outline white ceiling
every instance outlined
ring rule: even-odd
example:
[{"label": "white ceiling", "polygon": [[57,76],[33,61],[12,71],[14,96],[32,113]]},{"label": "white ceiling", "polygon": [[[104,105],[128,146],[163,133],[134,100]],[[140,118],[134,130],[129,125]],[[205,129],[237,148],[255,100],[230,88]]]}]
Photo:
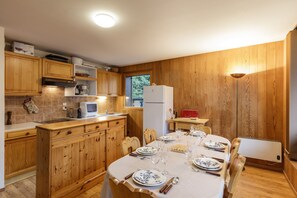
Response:
[{"label": "white ceiling", "polygon": [[[284,39],[287,32],[294,28],[297,23],[297,0],[184,0],[0,0],[0,26],[4,26],[7,38],[31,43],[41,49],[64,53],[70,55],[74,55],[105,64],[121,66],[166,59],[250,45],[280,40]],[[117,19],[117,24],[113,28],[105,29],[96,26],[91,19],[93,14],[100,11],[112,12]]]}]

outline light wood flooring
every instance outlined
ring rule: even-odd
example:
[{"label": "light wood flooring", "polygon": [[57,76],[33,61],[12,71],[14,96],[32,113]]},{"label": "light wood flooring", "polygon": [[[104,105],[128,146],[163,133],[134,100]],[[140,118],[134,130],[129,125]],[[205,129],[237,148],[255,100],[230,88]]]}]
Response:
[{"label": "light wood flooring", "polygon": [[[278,198],[294,198],[296,197],[289,185],[283,174],[278,172],[270,171],[252,167],[247,166],[245,171],[243,172],[239,182],[238,188],[235,194],[234,198]],[[36,181],[34,176],[7,186],[4,192],[0,192],[0,198],[35,198],[35,185]],[[79,198],[100,198],[100,194],[102,183],[89,190],[78,197]]]}]

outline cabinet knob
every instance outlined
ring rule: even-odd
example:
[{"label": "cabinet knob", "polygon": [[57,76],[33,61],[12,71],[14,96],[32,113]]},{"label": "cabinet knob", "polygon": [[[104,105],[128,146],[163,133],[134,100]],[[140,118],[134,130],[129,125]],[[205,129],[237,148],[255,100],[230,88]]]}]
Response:
[{"label": "cabinet knob", "polygon": [[72,131],[68,131],[67,133],[68,135],[72,134]]},{"label": "cabinet knob", "polygon": [[119,121],[117,121],[116,124],[119,124]]},{"label": "cabinet knob", "polygon": [[97,129],[99,129],[101,127],[97,125],[96,128]]},{"label": "cabinet knob", "polygon": [[30,132],[28,132],[25,134],[26,136],[30,135]]}]

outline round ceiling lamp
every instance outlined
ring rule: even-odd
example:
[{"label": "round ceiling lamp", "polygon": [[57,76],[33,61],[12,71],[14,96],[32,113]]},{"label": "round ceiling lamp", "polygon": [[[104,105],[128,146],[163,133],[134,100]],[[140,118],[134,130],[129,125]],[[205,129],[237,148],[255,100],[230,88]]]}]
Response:
[{"label": "round ceiling lamp", "polygon": [[94,16],[94,22],[99,26],[105,28],[109,28],[114,26],[116,22],[116,20],[112,16],[108,14],[101,13]]}]

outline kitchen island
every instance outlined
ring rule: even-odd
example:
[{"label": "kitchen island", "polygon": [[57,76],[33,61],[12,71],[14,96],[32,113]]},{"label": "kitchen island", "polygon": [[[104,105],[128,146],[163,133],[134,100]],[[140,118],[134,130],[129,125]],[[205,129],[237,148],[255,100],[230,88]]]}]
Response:
[{"label": "kitchen island", "polygon": [[91,119],[56,123],[37,126],[37,162],[36,185],[36,197],[40,198],[57,197],[74,197],[91,188],[103,180],[107,167],[114,161],[122,156],[121,147],[121,142],[124,138],[126,133],[126,116],[111,116],[109,117],[100,117]]}]

